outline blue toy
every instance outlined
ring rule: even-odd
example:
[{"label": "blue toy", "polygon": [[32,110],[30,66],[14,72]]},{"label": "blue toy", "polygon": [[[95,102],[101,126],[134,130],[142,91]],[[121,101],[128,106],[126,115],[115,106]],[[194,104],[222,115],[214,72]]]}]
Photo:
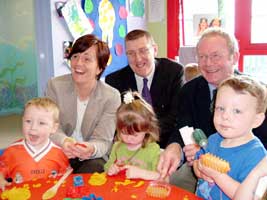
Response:
[{"label": "blue toy", "polygon": [[82,176],[80,175],[76,175],[78,176],[74,176],[73,179],[73,183],[75,187],[82,186],[84,186],[84,181]]},{"label": "blue toy", "polygon": [[103,198],[101,197],[96,197],[94,193],[93,195],[92,192],[88,197],[86,196],[82,197],[82,200],[103,200]]}]

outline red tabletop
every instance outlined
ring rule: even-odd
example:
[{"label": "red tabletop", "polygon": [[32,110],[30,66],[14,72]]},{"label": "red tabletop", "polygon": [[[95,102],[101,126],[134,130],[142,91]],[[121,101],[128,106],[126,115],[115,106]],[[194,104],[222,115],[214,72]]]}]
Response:
[{"label": "red tabletop", "polygon": [[[71,174],[67,179],[60,187],[58,191],[56,196],[52,199],[56,200],[63,199],[66,197],[73,198],[81,198],[84,196],[89,196],[89,194],[93,194],[97,197],[101,197],[105,200],[117,200],[115,199],[131,200],[135,199],[142,200],[154,200],[158,198],[149,197],[146,193],[146,189],[150,182],[151,181],[143,181],[138,179],[130,180],[126,180],[124,176],[120,175],[116,176],[107,176],[107,181],[103,185],[97,186],[93,186],[88,182],[93,174]],[[13,188],[13,191],[18,192],[16,195],[23,196],[22,192],[23,194],[26,190],[30,195],[30,200],[37,200],[41,199],[43,193],[57,182],[58,178],[56,179],[51,178],[49,179],[45,179],[33,180],[26,183],[20,184],[14,184],[6,189],[4,193],[11,191]],[[202,199],[197,197],[193,194],[185,190],[179,188],[175,186],[170,186],[171,190],[170,195],[165,199],[186,200],[195,200]],[[81,175],[83,180],[84,184],[83,186],[74,186],[73,177]],[[3,198],[3,193],[0,189],[0,199]],[[22,198],[20,198],[20,200],[25,200]],[[138,186],[138,184],[142,186]]]}]

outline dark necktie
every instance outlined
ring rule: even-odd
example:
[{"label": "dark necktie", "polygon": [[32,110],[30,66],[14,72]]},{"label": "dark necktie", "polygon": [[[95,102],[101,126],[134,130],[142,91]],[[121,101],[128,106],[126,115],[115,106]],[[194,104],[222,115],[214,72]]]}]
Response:
[{"label": "dark necktie", "polygon": [[151,105],[152,105],[152,101],[149,89],[147,84],[148,80],[149,79],[145,78],[144,77],[143,82],[142,97]]},{"label": "dark necktie", "polygon": [[211,99],[210,110],[212,114],[214,111],[216,99],[217,91],[217,89],[215,89],[211,92],[213,93],[212,101]]}]

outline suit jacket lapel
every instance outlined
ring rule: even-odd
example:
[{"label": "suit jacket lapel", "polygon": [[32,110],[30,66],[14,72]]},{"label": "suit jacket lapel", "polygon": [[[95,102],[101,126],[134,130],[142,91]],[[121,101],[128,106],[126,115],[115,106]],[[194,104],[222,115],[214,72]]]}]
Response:
[{"label": "suit jacket lapel", "polygon": [[[63,97],[61,98],[68,102],[64,105],[68,106],[66,108],[65,106],[63,110],[67,112],[72,113],[71,118],[70,120],[69,118],[68,125],[70,127],[67,127],[66,131],[69,136],[72,134],[76,126],[77,112],[77,96],[76,91],[74,87],[73,80],[71,79],[68,83],[64,89],[65,89],[65,92],[62,92]],[[70,107],[69,105],[74,105]]]},{"label": "suit jacket lapel", "polygon": [[162,91],[161,87],[162,87],[163,84],[161,83],[165,80],[163,80],[158,76],[160,76],[159,71],[159,64],[158,60],[155,59],[155,69],[151,85],[150,89],[150,93],[152,98],[153,99],[157,98],[160,94],[158,94],[158,91]]},{"label": "suit jacket lapel", "polygon": [[196,110],[198,110],[198,118],[201,122],[199,123],[203,124],[201,125],[206,127],[204,131],[209,131],[207,132],[212,133],[214,132],[213,117],[212,113],[211,113],[209,108],[210,108],[211,99],[210,98],[210,92],[207,81],[202,77],[199,78],[201,79],[199,82],[196,93],[195,98],[195,103],[197,106]]}]

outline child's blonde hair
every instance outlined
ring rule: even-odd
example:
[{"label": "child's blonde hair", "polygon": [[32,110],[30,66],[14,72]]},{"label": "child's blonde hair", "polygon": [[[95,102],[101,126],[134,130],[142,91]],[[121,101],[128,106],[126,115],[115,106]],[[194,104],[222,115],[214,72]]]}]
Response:
[{"label": "child's blonde hair", "polygon": [[196,63],[189,63],[185,66],[184,70],[185,80],[187,82],[191,80],[200,75],[200,72],[198,68],[198,64]]},{"label": "child's blonde hair", "polygon": [[[158,141],[159,139],[159,130],[158,121],[152,107],[140,96],[138,92],[133,92],[129,91],[124,94],[124,98],[123,102],[117,111],[117,132],[119,133],[117,136],[119,140],[121,140],[120,135],[121,133],[126,134],[132,134],[140,132],[146,132],[146,134],[142,146],[146,146],[148,143]],[[128,95],[129,99],[125,99]]]},{"label": "child's blonde hair", "polygon": [[218,90],[222,87],[224,86],[228,86],[232,88],[235,91],[244,94],[244,93],[248,93],[254,97],[256,98],[257,102],[256,112],[259,113],[265,113],[267,105],[267,101],[266,86],[262,84],[258,81],[250,77],[243,75],[239,75],[237,76],[231,77],[225,80],[219,85]]},{"label": "child's blonde hair", "polygon": [[55,123],[59,123],[59,109],[57,105],[54,101],[49,98],[45,97],[38,97],[30,100],[25,104],[24,111],[24,113],[26,109],[31,106],[34,106],[38,108],[42,108],[46,110],[47,112],[51,112],[53,115],[53,119]]}]

